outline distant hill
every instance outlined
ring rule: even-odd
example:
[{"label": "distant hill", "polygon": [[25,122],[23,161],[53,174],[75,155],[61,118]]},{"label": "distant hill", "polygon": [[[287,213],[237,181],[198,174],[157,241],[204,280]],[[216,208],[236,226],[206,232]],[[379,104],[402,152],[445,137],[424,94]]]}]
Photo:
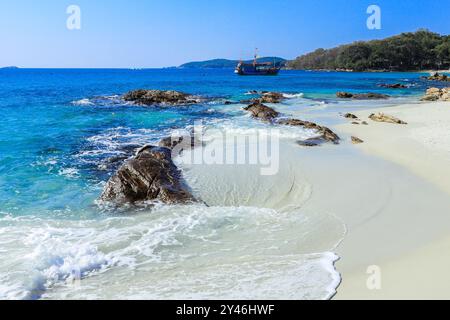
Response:
[{"label": "distant hill", "polygon": [[[196,62],[192,62],[186,63],[178,67],[181,68],[201,69],[208,68],[235,68],[239,62],[239,60],[217,59],[202,61]],[[264,57],[258,59],[258,62],[274,62],[278,65],[285,66],[288,60],[278,57]],[[248,60],[247,62],[253,62],[253,60]]]},{"label": "distant hill", "polygon": [[0,69],[6,70],[5,69],[7,70],[10,69],[19,69],[19,67],[15,66],[7,66],[5,67],[0,67]]},{"label": "distant hill", "polygon": [[404,33],[381,40],[361,41],[329,49],[318,49],[315,51],[299,57],[288,63],[288,67],[293,69],[310,70],[319,70],[323,69],[332,70],[340,70],[365,71],[372,70],[395,71],[405,71],[439,69],[448,69],[450,66],[450,36],[437,34],[424,29],[411,33]]}]

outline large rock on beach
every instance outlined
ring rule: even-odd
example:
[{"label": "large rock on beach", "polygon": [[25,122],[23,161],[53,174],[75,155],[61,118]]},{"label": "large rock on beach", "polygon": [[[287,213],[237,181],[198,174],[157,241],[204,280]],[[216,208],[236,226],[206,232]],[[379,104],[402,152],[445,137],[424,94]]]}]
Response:
[{"label": "large rock on beach", "polygon": [[117,172],[107,183],[101,196],[101,200],[111,202],[118,204],[131,204],[151,200],[169,204],[188,203],[197,201],[183,182],[181,173],[172,161],[170,149],[153,146],[145,146],[137,152],[137,155],[123,164]]},{"label": "large rock on beach", "polygon": [[360,93],[356,94],[345,92],[337,92],[336,95],[339,98],[346,99],[365,100],[378,100],[387,99],[391,97],[388,95],[377,93],[371,93],[373,92],[367,93]]},{"label": "large rock on beach", "polygon": [[252,115],[255,118],[259,119],[263,121],[273,121],[275,118],[279,116],[279,113],[273,109],[261,103],[257,102],[254,103],[244,108],[244,110],[249,111]]},{"label": "large rock on beach", "polygon": [[380,112],[380,113],[375,114],[371,114],[369,117],[372,121],[381,122],[391,123],[398,124],[407,124],[407,123],[397,118]]},{"label": "large rock on beach", "polygon": [[429,88],[426,92],[425,96],[420,100],[425,101],[450,101],[450,88],[441,88],[443,89],[435,88]]},{"label": "large rock on beach", "polygon": [[152,90],[145,90],[141,89],[128,92],[123,97],[124,101],[129,101],[139,105],[144,105],[148,106],[153,105],[181,105],[198,103],[199,99],[191,95],[182,92],[174,91]]}]

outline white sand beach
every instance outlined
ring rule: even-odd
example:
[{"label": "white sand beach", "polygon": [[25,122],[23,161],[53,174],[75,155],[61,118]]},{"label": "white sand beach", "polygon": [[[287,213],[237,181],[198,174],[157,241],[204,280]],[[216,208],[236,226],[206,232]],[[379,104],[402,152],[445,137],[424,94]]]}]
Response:
[{"label": "white sand beach", "polygon": [[[377,213],[369,219],[356,223],[349,215],[342,216],[348,227],[347,235],[337,251],[341,259],[336,265],[343,278],[336,299],[450,299],[450,275],[450,195],[450,102],[436,102],[404,105],[375,110],[397,117],[409,124],[403,125],[373,122],[367,119],[374,109],[355,113],[360,119],[368,121],[369,125],[344,124],[336,128],[340,133],[360,137],[365,143],[353,146],[368,155],[383,159],[398,166],[398,170],[385,182],[390,185],[391,197]],[[381,289],[370,290],[366,284],[369,278],[368,269],[371,265],[377,266],[381,276]],[[409,176],[401,185],[398,177],[413,174],[416,178]],[[370,207],[377,201],[376,194],[366,206]],[[354,197],[355,203],[360,200]]]}]

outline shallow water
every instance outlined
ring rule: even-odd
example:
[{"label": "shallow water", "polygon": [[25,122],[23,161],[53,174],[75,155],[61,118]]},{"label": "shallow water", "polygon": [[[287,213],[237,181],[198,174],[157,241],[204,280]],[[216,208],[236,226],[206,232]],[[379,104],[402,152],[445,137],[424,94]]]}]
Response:
[{"label": "shallow water", "polygon": [[[207,133],[216,128],[242,135],[267,126],[250,119],[241,109],[242,105],[224,105],[224,100],[249,99],[248,90],[283,91],[290,99],[277,107],[278,111],[327,124],[337,121],[329,114],[382,104],[391,104],[416,98],[427,85],[419,80],[420,74],[329,73],[286,71],[275,77],[237,77],[228,70],[32,70],[0,70],[0,73],[0,231],[0,298],[14,299],[117,298],[157,299],[162,298],[248,298],[325,299],[331,296],[339,282],[339,276],[332,266],[337,257],[331,252],[344,234],[343,223],[328,213],[304,211],[302,206],[308,199],[312,186],[304,177],[301,169],[287,157],[281,161],[282,169],[276,177],[264,179],[253,167],[194,167],[179,163],[191,188],[208,205],[178,206],[160,206],[128,216],[117,216],[97,206],[96,201],[104,184],[123,161],[142,145],[156,142],[174,130],[191,126],[201,120]],[[119,95],[136,88],[174,89],[208,97],[209,101],[202,104],[185,107],[150,108],[131,105],[122,101]],[[395,99],[378,102],[344,102],[334,98],[335,91],[394,93]],[[283,128],[278,132],[284,144],[311,137],[314,133],[296,128]],[[409,89],[393,90],[378,88],[376,84],[402,82],[412,85]]]}]

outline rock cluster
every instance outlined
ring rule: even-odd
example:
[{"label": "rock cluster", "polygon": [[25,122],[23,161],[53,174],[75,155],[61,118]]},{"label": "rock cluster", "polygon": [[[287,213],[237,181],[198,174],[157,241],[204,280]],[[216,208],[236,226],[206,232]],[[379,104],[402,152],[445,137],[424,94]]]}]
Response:
[{"label": "rock cluster", "polygon": [[426,91],[426,92],[425,96],[420,100],[425,101],[450,101],[450,88],[441,88],[443,89],[435,88],[431,88]]},{"label": "rock cluster", "polygon": [[181,105],[198,103],[200,100],[191,95],[182,92],[174,91],[152,90],[145,90],[141,89],[137,90],[131,91],[125,94],[122,98],[126,101],[134,102],[135,104],[148,106],[155,105]]},{"label": "rock cluster", "polygon": [[309,139],[302,142],[310,143],[308,144],[315,143],[312,145],[317,145],[325,141],[334,143],[335,144],[339,144],[340,139],[338,135],[336,134],[330,129],[312,122],[295,119],[279,119],[276,123],[280,125],[295,126],[299,126],[308,129],[312,129],[317,131],[321,135],[318,137]]},{"label": "rock cluster", "polygon": [[331,142],[335,144],[339,144],[340,138],[330,129],[326,127],[318,125],[312,122],[305,121],[297,119],[277,119],[280,114],[275,110],[271,108],[260,103],[254,103],[243,109],[250,112],[253,117],[261,120],[279,125],[293,126],[297,126],[315,130],[319,133],[318,137],[313,138],[302,141],[298,141],[299,144],[305,146],[316,146],[324,142]]},{"label": "rock cluster", "polygon": [[421,77],[427,80],[434,81],[450,81],[450,77],[444,74],[439,74],[437,71],[436,73],[428,77]]}]

